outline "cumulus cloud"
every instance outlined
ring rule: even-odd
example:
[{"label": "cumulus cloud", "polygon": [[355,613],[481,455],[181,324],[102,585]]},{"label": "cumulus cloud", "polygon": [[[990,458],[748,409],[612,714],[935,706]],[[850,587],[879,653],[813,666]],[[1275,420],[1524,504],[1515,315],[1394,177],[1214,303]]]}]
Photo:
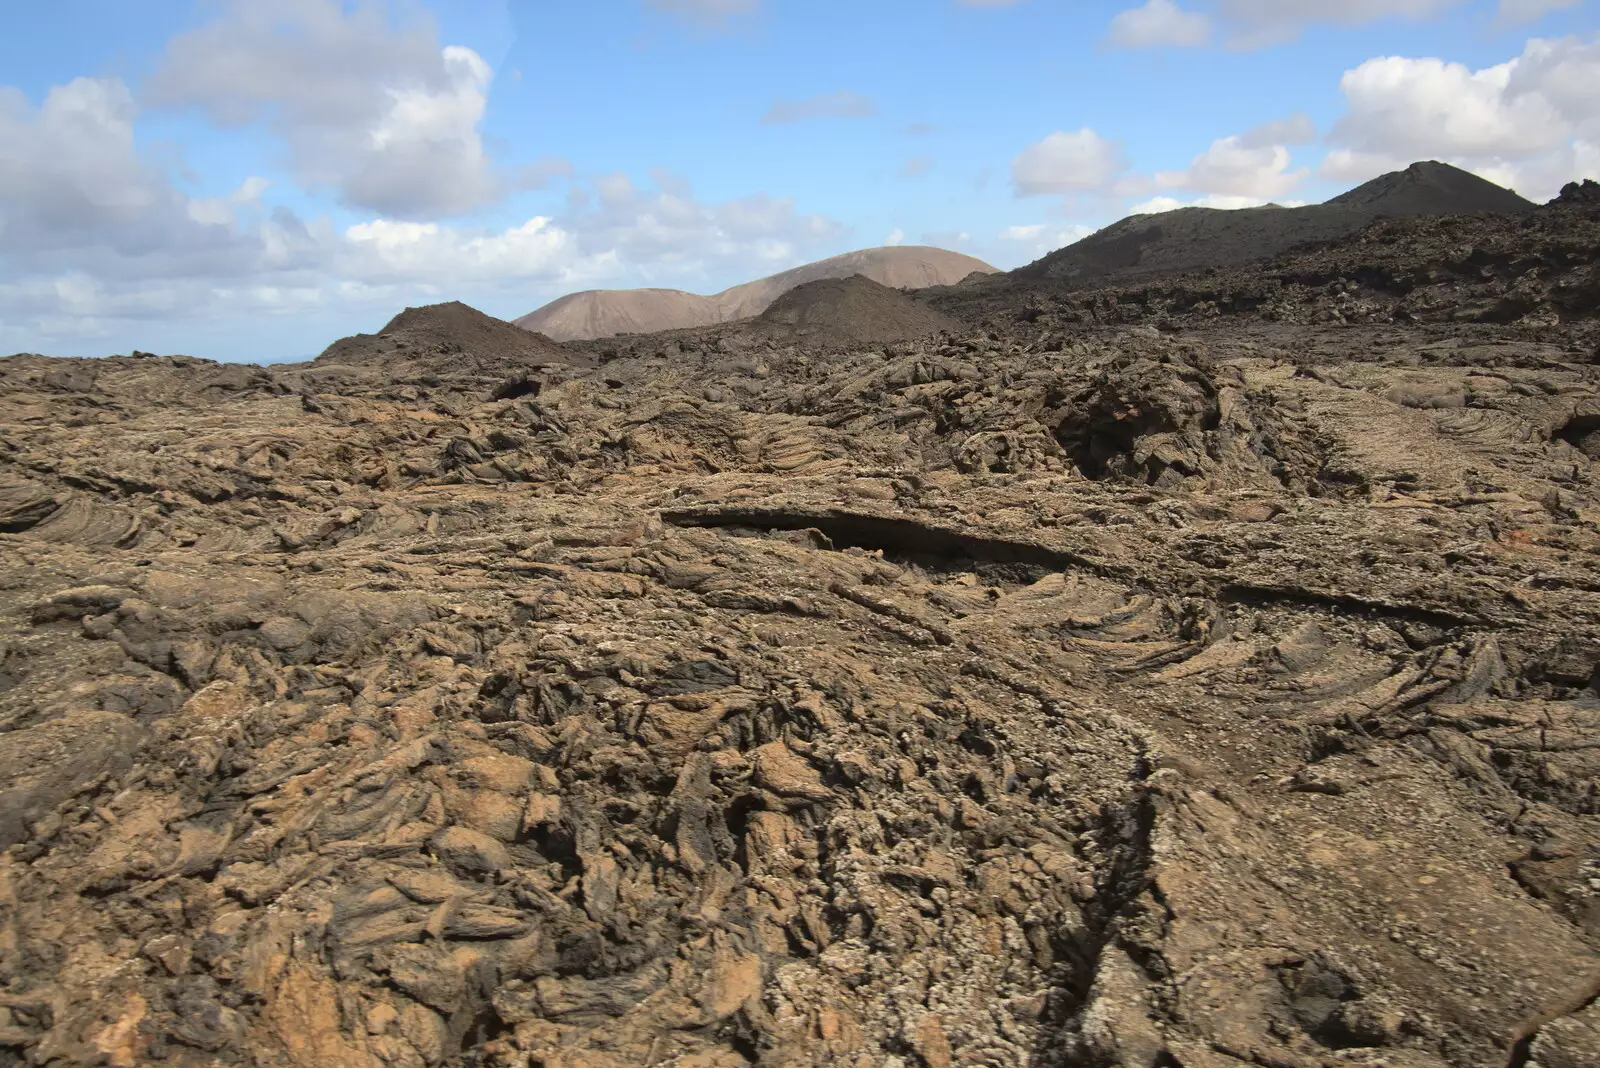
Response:
[{"label": "cumulus cloud", "polygon": [[[1289,145],[1314,141],[1317,129],[1308,117],[1298,113],[1283,119],[1258,125],[1242,133],[1216,139],[1183,169],[1144,174],[1101,170],[1096,187],[1116,197],[1137,198],[1155,196],[1134,206],[1134,212],[1171,210],[1180,206],[1242,207],[1282,201],[1283,196],[1303,183],[1312,174],[1308,167],[1293,168]],[[1165,190],[1184,190],[1202,194],[1198,199],[1180,200],[1166,194]]]},{"label": "cumulus cloud", "polygon": [[1336,141],[1357,151],[1373,153],[1394,150],[1427,156],[1524,156],[1554,149],[1565,139],[1569,128],[1559,111],[1539,92],[1507,93],[1516,61],[1474,71],[1464,65],[1431,58],[1386,57],[1369,60],[1342,76],[1340,84],[1350,111],[1335,124],[1332,135]]},{"label": "cumulus cloud", "polygon": [[609,256],[622,268],[646,280],[704,275],[721,266],[761,267],[793,258],[805,250],[834,241],[844,232],[839,224],[823,215],[799,213],[792,199],[761,193],[708,205],[695,198],[686,180],[662,172],[653,176],[654,188],[642,188],[623,174],[597,180],[597,196],[586,206],[558,218],[556,223],[573,235],[577,252],[586,257]]},{"label": "cumulus cloud", "polygon": [[450,278],[453,284],[471,284],[557,275],[574,268],[575,236],[552,224],[551,218],[540,216],[499,232],[469,233],[435,223],[422,223],[381,219],[354,225],[344,231],[346,242],[339,255],[340,274],[368,284]]},{"label": "cumulus cloud", "polygon": [[259,176],[246,176],[230,194],[199,198],[186,195],[137,150],[133,127],[139,111],[132,95],[120,80],[80,78],[51,88],[37,108],[15,89],[0,89],[0,338],[19,343],[41,337],[83,337],[104,334],[108,323],[193,317],[224,294],[246,313],[282,309],[324,258],[331,231],[324,223],[307,224],[283,205],[268,209],[261,201],[270,184]]},{"label": "cumulus cloud", "polygon": [[768,125],[785,124],[816,118],[850,118],[869,117],[875,113],[876,107],[871,98],[849,90],[839,90],[796,101],[779,100],[763,115],[761,122]]},{"label": "cumulus cloud", "polygon": [[1144,5],[1122,11],[1113,18],[1107,32],[1107,42],[1111,47],[1134,49],[1199,47],[1208,43],[1212,34],[1212,20],[1206,13],[1185,11],[1172,0],[1148,0]]},{"label": "cumulus cloud", "polygon": [[407,219],[459,214],[496,199],[505,187],[488,158],[479,132],[493,71],[475,51],[459,46],[440,47],[432,24],[422,21],[395,24],[385,3],[372,0],[348,8],[337,0],[278,0],[274,4],[232,0],[215,20],[172,39],[147,90],[152,103],[195,106],[226,127],[266,120],[288,144],[297,179],[308,186],[330,186],[347,206]]},{"label": "cumulus cloud", "polygon": [[[570,209],[494,230],[378,215],[339,230],[324,219],[303,220],[285,206],[264,203],[272,190],[266,179],[248,175],[230,193],[190,198],[138,152],[134,135],[137,107],[126,86],[114,79],[79,79],[51,89],[37,107],[14,88],[0,91],[0,344],[101,337],[120,324],[248,318],[362,303],[384,308],[425,299],[524,294],[546,289],[765,274],[837,244],[845,229],[825,216],[801,213],[792,200],[761,193],[712,203],[698,200],[686,180],[658,171],[644,187],[620,173],[574,184]],[[545,171],[571,173],[560,161],[545,161]]]},{"label": "cumulus cloud", "polygon": [[1526,196],[1547,199],[1568,179],[1588,176],[1595,145],[1600,144],[1600,37],[1528,40],[1522,54],[1506,62],[1478,70],[1437,58],[1379,57],[1346,72],[1339,83],[1347,102],[1347,113],[1336,122],[1329,138],[1338,146],[1326,158],[1320,171],[1331,180],[1361,180],[1423,158],[1442,159],[1516,188]]},{"label": "cumulus cloud", "polygon": [[1107,187],[1126,166],[1122,152],[1117,144],[1103,137],[1089,127],[1069,132],[1054,132],[1023,150],[1011,161],[1011,176],[1017,196],[1034,196],[1095,190]]},{"label": "cumulus cloud", "polygon": [[903,244],[905,240],[905,234],[903,229],[897,227],[892,229],[884,241],[884,245],[889,246],[898,246]]},{"label": "cumulus cloud", "polygon": [[735,16],[754,13],[760,9],[760,0],[645,0],[647,8],[671,15],[700,26],[719,29],[725,27]]},{"label": "cumulus cloud", "polygon": [[[1260,125],[1241,134],[1217,139],[1183,170],[1163,171],[1153,175],[1130,173],[1120,146],[1087,127],[1073,132],[1056,132],[1027,147],[1011,161],[1012,182],[1018,196],[1098,192],[1120,197],[1140,197],[1172,188],[1200,192],[1204,206],[1247,206],[1280,198],[1310,177],[1309,167],[1292,168],[1288,144],[1314,140],[1317,129],[1308,117],[1297,113],[1285,119]],[[1164,196],[1149,203],[1181,203]]]},{"label": "cumulus cloud", "polygon": [[248,178],[230,196],[196,199],[182,193],[136,150],[133,125],[139,108],[121,80],[78,78],[50,89],[36,108],[18,90],[0,88],[0,236],[6,256],[2,266],[17,273],[51,275],[91,261],[102,275],[230,276],[289,263],[296,242],[282,231],[300,225],[284,212],[245,224],[240,217],[259,213],[258,199],[266,187],[265,179]]},{"label": "cumulus cloud", "polygon": [[1273,198],[1290,191],[1305,181],[1310,175],[1309,167],[1290,170],[1291,155],[1287,147],[1281,144],[1269,144],[1252,147],[1243,136],[1231,136],[1216,140],[1183,171],[1159,172],[1155,178],[1161,187],[1189,189],[1214,195],[1255,199]]}]

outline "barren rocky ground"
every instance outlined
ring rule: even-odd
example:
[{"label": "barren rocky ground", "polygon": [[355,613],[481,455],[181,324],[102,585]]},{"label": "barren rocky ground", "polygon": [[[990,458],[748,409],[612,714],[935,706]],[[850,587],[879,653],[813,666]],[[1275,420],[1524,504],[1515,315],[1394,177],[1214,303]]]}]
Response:
[{"label": "barren rocky ground", "polygon": [[0,362],[0,1065],[527,1066],[1125,1066],[1129,1068],[1590,1066],[1600,1047],[1600,371],[1595,349],[1597,215],[1591,187],[1528,217],[1393,222],[1265,266],[1090,293],[987,286],[926,297],[965,327],[917,339],[911,298],[829,284],[817,296],[907,329],[869,344],[782,332],[815,319],[796,303],[759,324],[526,350],[460,305],[410,311],[379,337],[340,343],[313,364],[254,368],[173,356]]}]

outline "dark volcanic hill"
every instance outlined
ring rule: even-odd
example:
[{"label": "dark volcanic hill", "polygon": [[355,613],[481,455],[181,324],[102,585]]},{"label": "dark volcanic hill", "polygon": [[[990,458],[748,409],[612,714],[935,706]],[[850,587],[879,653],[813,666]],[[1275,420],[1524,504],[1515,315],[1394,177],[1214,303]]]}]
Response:
[{"label": "dark volcanic hill", "polygon": [[1030,331],[1047,332],[1064,326],[1149,324],[1168,329],[1186,329],[1222,321],[1321,325],[1380,324],[1517,324],[1533,331],[1565,326],[1565,337],[1585,349],[1600,340],[1594,317],[1600,309],[1600,185],[1589,181],[1568,184],[1557,198],[1528,212],[1443,216],[1381,216],[1350,235],[1294,248],[1262,262],[1159,275],[1095,288],[1061,286],[1058,282],[1019,270],[984,286],[926,291],[919,296],[932,307],[970,323],[991,325],[1020,315]]},{"label": "dark volcanic hill", "polygon": [[1183,271],[1240,264],[1273,256],[1301,243],[1330,240],[1356,231],[1379,216],[1445,215],[1527,211],[1534,206],[1516,194],[1465,171],[1438,162],[1422,162],[1375,179],[1323,204],[1292,208],[1276,206],[1231,210],[1191,207],[1161,213],[1130,216],[1022,268],[1016,274],[1082,286],[1094,286]]},{"label": "dark volcanic hill", "polygon": [[1434,161],[1413,163],[1404,171],[1390,172],[1328,201],[1324,206],[1339,206],[1388,216],[1441,215],[1524,212],[1535,206],[1514,192],[1458,168]]},{"label": "dark volcanic hill", "polygon": [[358,334],[335,341],[316,358],[316,363],[350,365],[387,365],[444,360],[482,369],[532,367],[570,363],[575,355],[547,337],[490,316],[463,303],[456,301],[418,307],[409,307],[394,317],[377,334]]},{"label": "dark volcanic hill", "polygon": [[807,345],[879,345],[965,329],[959,320],[920,304],[899,291],[859,274],[844,279],[823,279],[803,284],[783,294],[751,323],[770,337],[794,340]]}]

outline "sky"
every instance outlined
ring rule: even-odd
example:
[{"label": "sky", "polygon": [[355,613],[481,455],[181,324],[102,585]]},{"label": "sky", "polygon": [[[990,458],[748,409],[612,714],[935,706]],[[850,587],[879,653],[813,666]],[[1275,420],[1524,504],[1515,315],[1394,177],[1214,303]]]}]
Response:
[{"label": "sky", "polygon": [[1600,0],[513,0],[60,0],[7,6],[0,43],[0,351],[92,357],[139,350],[262,363],[311,358],[336,337],[377,329],[404,306],[458,299],[510,319],[574,290],[657,285],[707,293],[828,255],[887,244],[935,244],[1015,268],[1133,212],[1316,202],[1420,158],[1450,161],[1543,202],[1574,177],[1600,177]]}]

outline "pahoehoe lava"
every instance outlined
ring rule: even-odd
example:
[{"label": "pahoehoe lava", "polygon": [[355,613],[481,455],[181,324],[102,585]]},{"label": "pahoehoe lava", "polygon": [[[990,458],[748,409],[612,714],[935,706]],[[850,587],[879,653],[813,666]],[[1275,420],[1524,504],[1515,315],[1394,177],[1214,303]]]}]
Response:
[{"label": "pahoehoe lava", "polygon": [[244,367],[184,356],[0,359],[0,1066],[103,1064],[529,1068],[1016,1065],[1121,1068],[1594,1066],[1600,1040],[1600,399],[1600,186],[1576,183],[1539,207],[1436,163],[1385,177],[1327,206],[1140,218],[1015,272],[906,292],[858,276],[802,279],[733,322],[560,343],[456,303],[411,309],[303,364]]}]

